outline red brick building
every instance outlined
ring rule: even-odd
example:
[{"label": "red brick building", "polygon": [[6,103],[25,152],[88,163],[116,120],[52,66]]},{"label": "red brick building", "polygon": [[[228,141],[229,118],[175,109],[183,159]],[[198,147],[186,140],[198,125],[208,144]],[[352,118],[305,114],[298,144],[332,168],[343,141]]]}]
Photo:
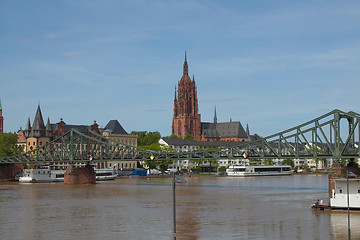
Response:
[{"label": "red brick building", "polygon": [[183,67],[183,75],[178,83],[177,90],[175,86],[174,113],[172,125],[172,135],[184,138],[188,134],[192,135],[195,140],[208,141],[250,141],[250,135],[248,131],[247,134],[239,121],[234,121],[218,123],[215,108],[214,123],[206,122],[201,122],[201,116],[198,112],[198,105],[197,90],[194,78],[191,80],[188,74],[188,67],[186,53],[185,51],[185,59]]}]

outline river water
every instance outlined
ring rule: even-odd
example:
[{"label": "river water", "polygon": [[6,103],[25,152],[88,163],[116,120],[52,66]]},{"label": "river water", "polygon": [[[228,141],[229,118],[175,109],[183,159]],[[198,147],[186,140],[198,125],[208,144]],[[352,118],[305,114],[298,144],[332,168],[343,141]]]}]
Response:
[{"label": "river water", "polygon": [[[119,179],[115,181],[101,182],[95,185],[67,186],[62,183],[39,184],[0,183],[0,239],[125,239],[173,239],[172,178],[139,179]],[[347,221],[347,212],[313,212],[309,206],[319,198],[326,199],[328,182],[327,175],[295,175],[293,176],[267,177],[213,177],[206,176],[185,178],[189,182],[176,185],[177,239],[328,239],[347,239],[348,234]],[[360,238],[360,214],[351,213],[351,231],[352,239]]]}]

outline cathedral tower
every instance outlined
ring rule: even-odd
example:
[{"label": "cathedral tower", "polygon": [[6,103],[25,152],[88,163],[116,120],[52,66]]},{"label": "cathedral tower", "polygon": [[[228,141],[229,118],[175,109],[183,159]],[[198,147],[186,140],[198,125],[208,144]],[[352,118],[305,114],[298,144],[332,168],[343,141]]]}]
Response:
[{"label": "cathedral tower", "polygon": [[174,109],[174,113],[172,125],[172,135],[175,135],[179,137],[184,137],[188,134],[192,135],[196,139],[200,139],[201,135],[201,117],[198,111],[198,106],[197,91],[194,76],[192,81],[188,73],[188,67],[186,53],[185,51],[185,59],[183,67],[183,75],[178,83],[177,90],[175,86]]}]

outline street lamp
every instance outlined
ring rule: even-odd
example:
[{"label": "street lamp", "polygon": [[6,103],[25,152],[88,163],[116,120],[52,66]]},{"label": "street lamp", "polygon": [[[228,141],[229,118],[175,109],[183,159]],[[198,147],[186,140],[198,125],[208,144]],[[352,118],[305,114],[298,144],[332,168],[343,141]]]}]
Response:
[{"label": "street lamp", "polygon": [[187,181],[185,179],[178,175],[177,176],[175,172],[173,174],[173,206],[173,234],[174,240],[176,240],[176,197],[175,190],[176,182],[182,183],[186,183]]}]

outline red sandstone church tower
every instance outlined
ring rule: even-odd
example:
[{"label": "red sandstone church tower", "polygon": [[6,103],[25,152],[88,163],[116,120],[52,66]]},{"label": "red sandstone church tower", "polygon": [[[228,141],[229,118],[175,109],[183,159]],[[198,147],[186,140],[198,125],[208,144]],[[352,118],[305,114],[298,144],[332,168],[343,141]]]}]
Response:
[{"label": "red sandstone church tower", "polygon": [[196,139],[201,139],[201,116],[198,112],[198,106],[197,91],[194,76],[192,81],[188,74],[188,67],[186,55],[185,51],[185,59],[183,67],[183,75],[181,79],[178,83],[178,90],[175,86],[174,111],[172,126],[172,134],[181,137],[185,137],[186,134],[190,134]]},{"label": "red sandstone church tower", "polygon": [[3,131],[3,119],[2,112],[1,99],[0,102],[0,133],[4,132]]}]

